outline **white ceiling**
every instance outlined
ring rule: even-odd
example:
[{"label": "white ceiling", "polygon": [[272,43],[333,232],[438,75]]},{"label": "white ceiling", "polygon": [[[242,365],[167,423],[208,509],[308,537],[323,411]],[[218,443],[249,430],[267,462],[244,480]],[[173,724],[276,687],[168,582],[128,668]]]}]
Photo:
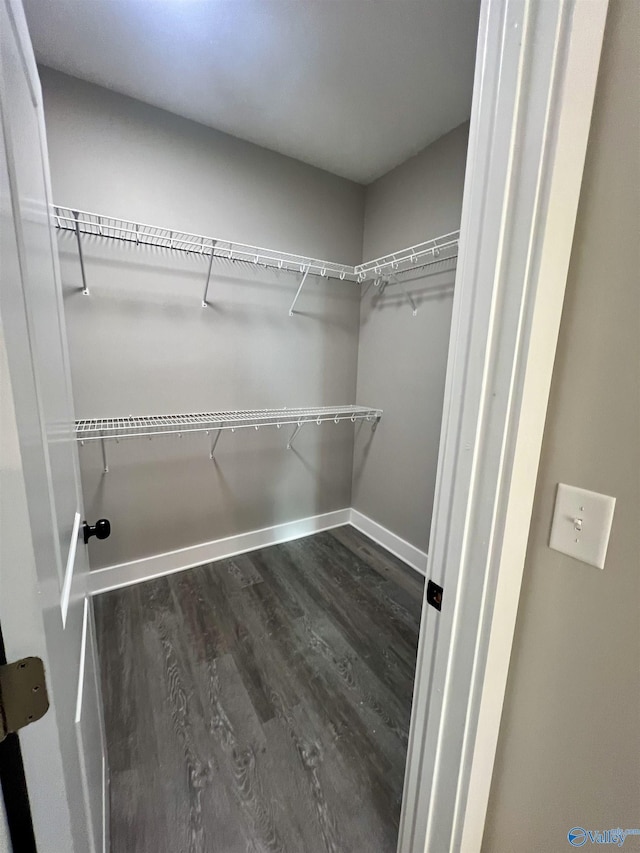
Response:
[{"label": "white ceiling", "polygon": [[24,0],[38,62],[365,184],[380,176],[468,118],[470,113],[479,0]]}]

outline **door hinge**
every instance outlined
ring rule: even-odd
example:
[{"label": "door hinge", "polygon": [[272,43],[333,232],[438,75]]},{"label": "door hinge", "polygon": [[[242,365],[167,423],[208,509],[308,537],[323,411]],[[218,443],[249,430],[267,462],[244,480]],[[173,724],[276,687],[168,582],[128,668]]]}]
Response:
[{"label": "door hinge", "polygon": [[9,733],[15,732],[44,716],[49,707],[49,702],[42,659],[35,657],[28,657],[11,663],[0,665],[0,742],[4,740]]},{"label": "door hinge", "polygon": [[429,579],[427,586],[427,602],[432,606],[439,611],[441,610],[443,593],[443,587],[438,585]]}]

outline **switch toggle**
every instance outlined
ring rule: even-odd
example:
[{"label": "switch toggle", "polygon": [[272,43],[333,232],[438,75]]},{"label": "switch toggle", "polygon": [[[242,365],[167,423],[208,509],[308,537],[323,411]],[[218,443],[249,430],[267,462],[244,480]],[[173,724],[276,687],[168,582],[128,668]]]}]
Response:
[{"label": "switch toggle", "polygon": [[615,506],[615,498],[564,484],[560,483],[557,489],[556,502],[550,538],[549,547],[603,570],[606,555]]}]

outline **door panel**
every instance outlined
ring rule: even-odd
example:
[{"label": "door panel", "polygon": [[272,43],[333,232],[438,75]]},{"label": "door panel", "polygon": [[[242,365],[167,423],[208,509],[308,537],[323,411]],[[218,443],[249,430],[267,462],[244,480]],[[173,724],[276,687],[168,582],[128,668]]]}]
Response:
[{"label": "door panel", "polygon": [[87,549],[82,541],[81,522],[84,518],[77,451],[73,433],[74,419],[54,234],[49,219],[49,179],[40,88],[22,9],[17,0],[0,0],[0,358],[0,608],[0,617],[8,660],[35,654],[44,660],[51,706],[46,716],[19,733],[36,839],[40,853],[101,853],[104,846],[104,747],[99,690],[94,676],[95,650],[88,620],[90,602],[86,602]]},{"label": "door panel", "polygon": [[79,509],[79,486],[74,456],[77,452],[73,432],[72,409],[66,377],[66,361],[63,346],[63,316],[58,299],[60,289],[52,279],[56,271],[52,250],[48,195],[42,157],[41,132],[36,98],[39,94],[25,72],[24,62],[17,50],[9,52],[2,63],[6,89],[10,95],[11,122],[8,131],[11,138],[12,169],[21,192],[13,198],[14,214],[21,225],[17,235],[27,322],[39,402],[42,437],[47,449],[47,485],[56,540],[56,559],[60,589],[63,585],[75,514]]}]

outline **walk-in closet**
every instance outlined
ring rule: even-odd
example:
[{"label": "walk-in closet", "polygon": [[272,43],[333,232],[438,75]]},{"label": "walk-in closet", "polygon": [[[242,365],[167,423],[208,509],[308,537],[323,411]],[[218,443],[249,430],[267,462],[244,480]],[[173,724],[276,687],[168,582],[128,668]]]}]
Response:
[{"label": "walk-in closet", "polygon": [[437,463],[469,129],[479,5],[475,0],[368,2],[177,0],[25,0],[26,18],[38,65],[51,181],[50,216],[61,299],[62,365],[70,372],[83,511],[65,519],[67,539],[83,531],[88,545],[87,602],[78,622],[98,650],[87,670],[99,698],[94,721],[105,755],[84,757],[85,788],[96,791],[90,849],[115,853],[390,853],[396,851]]}]

